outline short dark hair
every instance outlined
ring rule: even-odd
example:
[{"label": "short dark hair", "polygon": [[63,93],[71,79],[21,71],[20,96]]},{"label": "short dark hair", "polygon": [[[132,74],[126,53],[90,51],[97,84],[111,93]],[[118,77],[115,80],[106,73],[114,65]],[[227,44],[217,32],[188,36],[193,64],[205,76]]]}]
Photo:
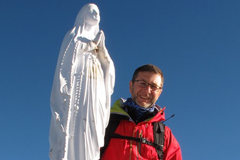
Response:
[{"label": "short dark hair", "polygon": [[156,66],[152,64],[147,64],[142,66],[141,66],[136,69],[134,73],[132,78],[132,82],[134,82],[137,77],[139,72],[152,72],[156,74],[159,74],[161,76],[162,84],[161,82],[161,87],[163,87],[164,77],[162,71]]}]

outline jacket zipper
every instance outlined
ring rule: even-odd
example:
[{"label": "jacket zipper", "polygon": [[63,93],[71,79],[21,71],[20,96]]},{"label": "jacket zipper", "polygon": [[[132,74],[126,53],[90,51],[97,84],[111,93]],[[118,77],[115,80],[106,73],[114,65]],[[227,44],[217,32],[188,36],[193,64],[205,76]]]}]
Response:
[{"label": "jacket zipper", "polygon": [[[139,155],[141,158],[141,147],[142,143],[140,141],[138,144],[138,149]],[[138,138],[142,138],[142,129],[139,134],[139,131],[138,134]]]},{"label": "jacket zipper", "polygon": [[[130,141],[130,149],[129,160],[131,160],[132,148],[133,150],[132,146],[133,147],[132,143],[134,142],[131,140]],[[135,126],[133,133],[132,137],[133,135],[133,138],[136,131],[136,127]],[[134,123],[134,122],[133,121],[133,123]]]}]

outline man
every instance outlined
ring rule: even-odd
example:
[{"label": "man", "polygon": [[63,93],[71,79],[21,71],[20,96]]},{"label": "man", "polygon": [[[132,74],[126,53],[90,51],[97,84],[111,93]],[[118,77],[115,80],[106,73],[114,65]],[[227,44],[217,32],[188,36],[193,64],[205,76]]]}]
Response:
[{"label": "man", "polygon": [[157,105],[155,103],[158,99],[162,91],[163,84],[164,80],[163,74],[159,68],[151,64],[147,64],[140,67],[135,70],[132,80],[130,82],[129,86],[131,97],[126,100],[120,99],[116,101],[111,109],[111,114],[109,124],[106,130],[105,141],[105,146],[101,150],[101,160],[155,160],[159,159],[168,160],[182,160],[181,152],[180,147],[177,141],[169,128],[165,125],[165,131],[163,131],[164,137],[163,153],[163,157],[159,155],[156,148],[154,136],[155,136],[154,129],[154,124],[158,123],[165,120],[164,113],[164,109],[162,109]]}]

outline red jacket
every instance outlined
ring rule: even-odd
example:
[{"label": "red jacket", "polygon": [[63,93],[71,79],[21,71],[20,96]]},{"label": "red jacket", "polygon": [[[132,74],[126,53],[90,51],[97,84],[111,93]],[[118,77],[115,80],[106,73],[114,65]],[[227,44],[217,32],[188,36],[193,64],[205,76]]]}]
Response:
[{"label": "red jacket", "polygon": [[[111,138],[109,144],[100,160],[158,160],[158,155],[155,148],[149,145],[140,143],[132,140],[121,139],[117,138]],[[126,136],[130,136],[138,138],[142,137],[147,139],[149,141],[154,142],[153,127],[153,122],[157,122],[165,120],[163,110],[161,110],[153,117],[137,124],[131,120],[130,116],[121,108],[122,104],[122,100],[117,100],[111,109],[111,114],[115,114],[122,115],[123,119],[120,122],[115,132],[115,133]],[[173,135],[170,129],[165,125],[164,145],[163,150],[164,157],[163,155],[163,160],[182,160],[181,152],[180,147],[177,141]],[[125,118],[128,117],[128,119]]]}]

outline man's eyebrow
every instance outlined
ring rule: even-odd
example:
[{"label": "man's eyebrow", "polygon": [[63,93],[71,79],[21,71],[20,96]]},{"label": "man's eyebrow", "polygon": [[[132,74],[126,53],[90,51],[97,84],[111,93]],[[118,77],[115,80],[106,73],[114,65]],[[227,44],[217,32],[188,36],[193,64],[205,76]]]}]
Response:
[{"label": "man's eyebrow", "polygon": [[153,85],[153,86],[161,88],[161,85],[160,87],[161,83],[160,85],[157,85],[157,84],[153,82],[153,83],[150,84]]}]

